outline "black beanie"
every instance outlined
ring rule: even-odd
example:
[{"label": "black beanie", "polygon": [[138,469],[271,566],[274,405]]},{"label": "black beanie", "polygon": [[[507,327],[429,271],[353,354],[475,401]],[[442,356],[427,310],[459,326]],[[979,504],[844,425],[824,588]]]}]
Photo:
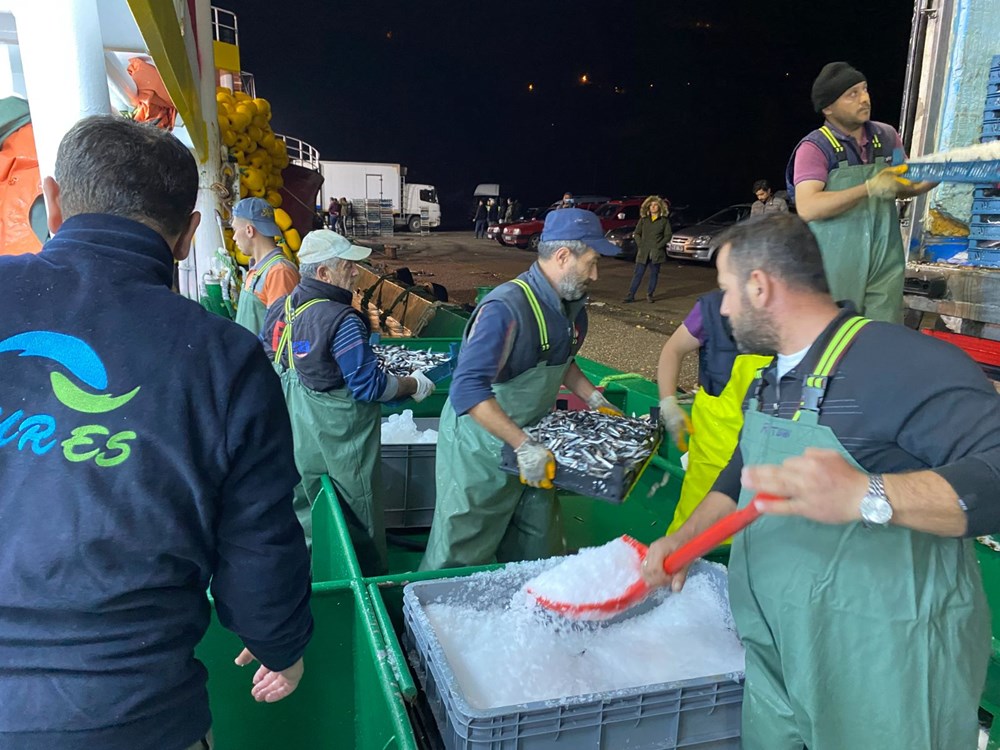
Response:
[{"label": "black beanie", "polygon": [[812,102],[816,112],[819,113],[834,102],[849,89],[857,84],[867,80],[864,74],[845,62],[833,62],[824,66],[814,83],[812,89]]}]

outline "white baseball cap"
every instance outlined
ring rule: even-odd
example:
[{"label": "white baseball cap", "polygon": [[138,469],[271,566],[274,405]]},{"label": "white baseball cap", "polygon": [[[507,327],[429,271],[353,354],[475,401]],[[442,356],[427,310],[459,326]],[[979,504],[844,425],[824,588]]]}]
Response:
[{"label": "white baseball cap", "polygon": [[369,257],[371,253],[370,248],[352,244],[346,237],[328,229],[321,229],[309,232],[302,241],[298,254],[298,263],[307,265],[314,264],[337,258],[352,261],[362,260]]}]

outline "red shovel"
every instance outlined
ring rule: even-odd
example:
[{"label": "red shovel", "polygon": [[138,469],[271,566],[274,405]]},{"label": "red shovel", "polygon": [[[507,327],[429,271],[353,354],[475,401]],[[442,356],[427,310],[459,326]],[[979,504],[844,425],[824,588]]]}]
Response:
[{"label": "red shovel", "polygon": [[[752,523],[762,514],[757,502],[772,502],[784,499],[759,492],[747,506],[724,517],[674,551],[664,560],[663,567],[665,572],[671,576]],[[621,595],[605,601],[579,604],[555,601],[530,592],[540,606],[572,619],[593,620],[603,620],[620,613],[642,602],[653,590],[641,576],[636,581],[627,587]],[[644,561],[648,550],[648,546],[624,534],[621,539],[636,550],[640,559]]]}]

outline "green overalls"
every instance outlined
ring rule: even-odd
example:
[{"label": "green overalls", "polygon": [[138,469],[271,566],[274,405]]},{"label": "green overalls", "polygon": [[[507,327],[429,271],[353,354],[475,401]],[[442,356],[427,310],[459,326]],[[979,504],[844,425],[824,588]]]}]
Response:
[{"label": "green overalls", "polygon": [[267,311],[267,307],[260,299],[256,293],[265,283],[267,273],[271,267],[280,262],[288,262],[279,250],[275,250],[273,255],[263,261],[259,268],[252,269],[251,274],[240,293],[237,308],[235,322],[246,328],[256,335],[261,334]]},{"label": "green overalls", "polygon": [[[869,198],[837,217],[809,222],[810,227],[818,241],[828,282],[835,300],[851,300],[857,309],[869,318],[894,323],[902,323],[902,302],[905,266],[905,255],[895,202],[891,200]],[[838,159],[838,167],[829,171],[825,189],[829,192],[840,191],[860,185],[888,166],[886,156],[877,155],[871,164],[849,165],[846,147],[827,125],[819,130],[831,144]],[[878,135],[873,129],[871,136],[874,154],[882,150]]]},{"label": "green overalls", "polygon": [[[931,750],[973,750],[978,738],[977,710],[990,650],[990,622],[975,555],[969,540],[944,538],[899,527],[867,528],[861,522],[832,526],[797,517],[764,516],[733,540],[729,573],[731,604],[738,632],[746,648],[746,686],[743,708],[742,742],[744,750]],[[805,379],[800,407],[792,421],[762,413],[763,371],[759,371],[746,415],[740,444],[744,465],[779,464],[811,447],[833,449],[858,466],[830,428],[818,422],[827,388],[844,353],[867,320],[851,316],[835,332],[812,374]],[[754,492],[743,490],[738,506],[747,505]]]},{"label": "green overalls", "polygon": [[[521,483],[519,477],[502,472],[499,467],[503,442],[481,426],[468,414],[457,416],[449,398],[442,412],[438,441],[436,478],[437,496],[432,529],[420,570],[428,570],[549,557],[564,551],[563,533],[554,490],[529,487]],[[539,301],[527,283],[514,279],[526,295],[538,325],[542,354],[537,366],[504,383],[494,383],[492,389],[498,404],[513,422],[522,427],[535,423],[553,407],[572,358],[559,365],[548,365],[549,347],[548,331]]]},{"label": "green overalls", "polygon": [[[279,372],[291,422],[296,466],[302,478],[294,493],[294,507],[310,548],[312,537],[311,507],[321,488],[321,477],[330,475],[363,573],[369,576],[386,572],[386,546],[380,470],[381,454],[381,404],[358,402],[346,387],[326,392],[315,391],[303,385],[295,371],[295,358],[290,350],[293,321],[312,305],[328,301],[324,299],[312,299],[292,311],[290,296],[285,299],[284,317],[286,323],[275,351],[274,363]],[[282,356],[287,351],[287,368],[282,365]]]}]

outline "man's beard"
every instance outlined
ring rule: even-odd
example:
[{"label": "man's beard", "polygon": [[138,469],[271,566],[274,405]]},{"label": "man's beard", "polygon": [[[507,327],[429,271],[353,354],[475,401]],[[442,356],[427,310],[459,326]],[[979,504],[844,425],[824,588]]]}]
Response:
[{"label": "man's beard", "polygon": [[566,276],[557,283],[557,291],[561,299],[565,301],[576,301],[585,296],[589,282],[588,278],[579,276],[574,273]]},{"label": "man's beard", "polygon": [[740,351],[744,353],[753,353],[771,355],[777,353],[780,342],[777,329],[770,314],[752,307],[744,292],[742,302],[743,311],[737,319],[729,319],[734,338]]}]

